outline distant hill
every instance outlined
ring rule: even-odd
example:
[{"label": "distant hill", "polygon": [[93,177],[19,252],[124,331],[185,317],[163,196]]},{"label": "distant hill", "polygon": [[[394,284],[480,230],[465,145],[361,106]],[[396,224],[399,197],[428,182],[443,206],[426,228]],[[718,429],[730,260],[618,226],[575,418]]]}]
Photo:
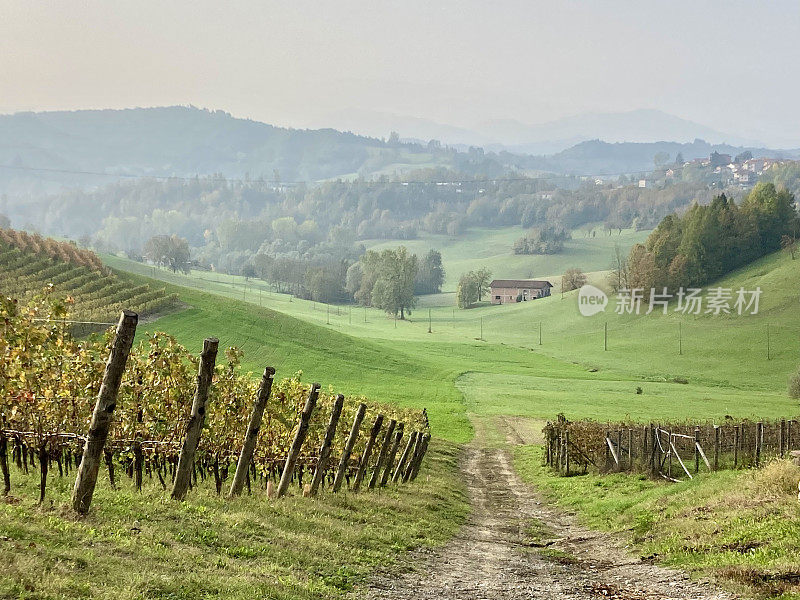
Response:
[{"label": "distant hill", "polygon": [[748,150],[756,157],[766,157],[795,159],[800,157],[800,150],[777,150],[755,147],[732,146],[727,144],[712,144],[699,139],[689,143],[665,142],[639,143],[610,143],[599,140],[586,141],[551,156],[538,158],[535,162],[536,166],[543,170],[569,174],[613,175],[623,173],[652,171],[654,167],[654,157],[661,152],[668,154],[671,162],[680,153],[685,160],[708,157],[713,152],[735,155]]},{"label": "distant hill", "polygon": [[559,152],[582,142],[597,139],[609,142],[625,142],[644,143],[662,141],[685,143],[698,139],[707,140],[712,143],[725,143],[741,146],[760,146],[759,142],[720,132],[704,125],[657,110],[644,109],[617,113],[587,113],[538,124],[526,124],[511,120],[494,120],[483,124],[479,129],[483,133],[491,132],[496,140],[508,151],[529,154],[550,154]]},{"label": "distant hill", "polygon": [[[651,141],[611,143],[605,140],[674,134],[679,139],[694,131],[718,135],[710,130],[654,110],[568,119],[530,128],[511,122],[493,122],[485,134],[476,133],[488,151],[473,151],[466,145],[449,146],[426,143],[421,136],[427,131],[448,138],[467,140],[472,132],[419,119],[400,119],[390,124],[406,127],[409,131],[398,130],[401,139],[387,140],[328,129],[289,129],[231,116],[224,112],[177,106],[173,107],[33,113],[0,115],[0,193],[13,197],[39,196],[69,187],[89,189],[129,176],[174,176],[189,177],[219,174],[228,178],[291,181],[317,181],[334,178],[391,176],[425,168],[449,168],[465,176],[496,178],[510,172],[588,175],[638,172],[652,169],[654,154],[664,151],[673,158],[680,151],[686,159],[706,156],[713,151],[735,154],[747,148],[756,156],[799,157],[799,151],[778,151],[746,146],[714,145],[698,140],[689,143]],[[514,147],[520,150],[549,149],[537,156],[509,151],[508,146],[488,144],[487,140],[512,136],[532,142]],[[546,141],[547,136],[571,136],[570,148]],[[410,134],[421,139],[420,143],[399,141]],[[596,139],[587,140],[580,131],[596,132]]]},{"label": "distant hill", "polygon": [[[328,129],[302,130],[282,128],[255,121],[235,118],[225,112],[175,106],[159,108],[32,113],[0,115],[0,164],[14,166],[18,169],[0,169],[0,193],[53,191],[63,185],[85,186],[107,183],[126,175],[189,176],[219,173],[230,178],[263,178],[271,180],[277,175],[282,181],[317,180],[356,174],[372,174],[390,166],[401,171],[404,165],[423,166],[449,165],[453,157],[445,151],[431,152],[422,146],[390,144],[381,140]],[[89,171],[108,173],[109,177],[94,177],[57,172],[25,172],[31,167],[68,171]]]}]

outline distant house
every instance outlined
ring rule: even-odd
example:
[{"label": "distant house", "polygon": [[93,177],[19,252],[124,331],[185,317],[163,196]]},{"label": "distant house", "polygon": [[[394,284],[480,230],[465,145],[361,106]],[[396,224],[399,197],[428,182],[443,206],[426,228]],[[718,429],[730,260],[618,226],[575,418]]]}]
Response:
[{"label": "distant house", "polygon": [[641,188],[648,188],[650,187],[650,183],[648,180],[644,179],[640,179],[638,182],[638,187]]},{"label": "distant house", "polygon": [[710,163],[712,167],[718,167],[727,165],[731,163],[731,154],[722,154],[715,151],[709,156]]},{"label": "distant house", "polygon": [[552,285],[550,282],[541,280],[498,280],[491,281],[490,287],[492,304],[516,303],[516,302],[532,300],[539,298],[550,296]]}]

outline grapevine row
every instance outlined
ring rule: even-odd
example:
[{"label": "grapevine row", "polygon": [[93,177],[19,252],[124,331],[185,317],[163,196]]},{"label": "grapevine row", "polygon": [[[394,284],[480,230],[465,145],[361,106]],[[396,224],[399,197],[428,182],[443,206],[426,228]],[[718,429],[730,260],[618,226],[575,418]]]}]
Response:
[{"label": "grapevine row", "polygon": [[[0,345],[0,444],[9,449],[11,461],[24,471],[37,464],[43,473],[41,498],[50,466],[57,465],[59,476],[66,476],[83,457],[88,427],[113,339],[113,331],[88,339],[76,340],[58,321],[67,318],[66,307],[46,293],[24,306],[7,298],[0,305],[4,333]],[[165,487],[174,479],[189,420],[200,361],[169,335],[154,332],[141,339],[130,351],[119,389],[104,458],[111,484],[115,485],[115,470],[130,474],[140,488],[144,473]],[[365,423],[382,418],[388,423],[401,423],[421,441],[429,429],[425,412],[400,409],[392,405],[371,404],[365,410],[359,408],[366,400],[352,396],[337,409],[338,396],[331,389],[316,391],[301,382],[301,372],[273,383],[252,457],[247,467],[247,484],[276,482],[285,459],[291,453],[301,419],[313,393],[318,397],[307,424],[307,440],[290,477],[304,487],[303,473],[318,470],[319,454],[307,449],[320,447],[329,430],[332,415],[338,411],[342,424],[355,421],[360,410]],[[213,476],[218,493],[242,449],[254,400],[259,392],[258,382],[241,368],[242,351],[228,347],[220,364],[215,363],[200,444],[193,459],[193,479]],[[331,459],[319,475],[323,482],[333,483],[335,462],[341,458],[348,441],[348,426],[337,427],[330,437]],[[370,440],[360,435],[352,446],[344,473],[348,484],[356,476]],[[395,473],[401,468],[399,462],[391,467]]]}]

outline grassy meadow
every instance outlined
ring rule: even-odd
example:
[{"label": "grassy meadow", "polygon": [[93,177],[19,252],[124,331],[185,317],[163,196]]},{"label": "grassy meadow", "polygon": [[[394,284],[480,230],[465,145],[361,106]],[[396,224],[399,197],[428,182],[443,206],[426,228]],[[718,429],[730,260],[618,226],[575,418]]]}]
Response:
[{"label": "grassy meadow", "polygon": [[[588,272],[601,271],[609,268],[614,247],[618,244],[624,251],[634,244],[645,240],[649,232],[629,229],[609,234],[599,224],[574,231],[572,239],[565,242],[563,252],[555,255],[513,255],[512,248],[514,241],[523,236],[526,230],[518,226],[495,229],[470,229],[458,236],[422,233],[417,240],[368,240],[363,242],[368,249],[376,250],[404,245],[412,252],[421,255],[433,248],[441,252],[446,274],[443,292],[454,292],[461,273],[487,266],[497,278],[559,278],[566,269],[577,266]],[[596,236],[591,236],[593,230]]]},{"label": "grassy meadow", "polygon": [[[204,271],[180,275],[115,256],[102,257],[134,286],[158,280],[168,294],[177,293],[182,307],[139,324],[140,335],[157,329],[170,333],[191,350],[199,351],[204,337],[217,336],[223,345],[244,349],[243,366],[257,374],[269,364],[281,378],[302,370],[304,381],[317,381],[338,391],[429,410],[435,449],[413,491],[391,489],[376,494],[324,496],[315,501],[296,496],[271,504],[258,494],[228,503],[202,488],[181,505],[170,503],[158,487],[149,486],[142,495],[99,488],[95,510],[87,520],[76,521],[65,508],[70,482],[53,477],[45,506],[35,506],[35,477],[14,473],[15,502],[0,506],[0,538],[13,545],[10,568],[0,576],[0,597],[188,598],[201,596],[295,598],[335,598],[362,584],[372,570],[402,563],[406,549],[439,544],[451,536],[468,511],[457,469],[458,445],[470,441],[476,428],[482,443],[505,445],[512,429],[522,440],[535,445],[542,422],[562,413],[571,418],[653,420],[793,417],[800,412],[786,394],[787,377],[800,364],[800,321],[797,310],[800,261],[777,253],[728,276],[719,286],[763,290],[759,315],[680,315],[671,306],[668,314],[617,315],[613,296],[606,311],[588,319],[579,315],[576,292],[519,304],[455,309],[452,292],[422,297],[408,320],[398,321],[377,310],[353,306],[329,306],[276,293],[264,282]],[[522,476],[592,526],[634,533],[636,547],[664,562],[726,577],[756,591],[768,568],[790,572],[797,531],[785,519],[796,519],[796,500],[786,492],[787,466],[764,475],[733,472],[704,475],[691,482],[669,485],[628,475],[558,478],[542,468],[539,445],[515,447],[515,463]],[[577,237],[575,263],[564,257],[514,257],[506,252],[468,260],[469,244],[440,245],[449,274],[490,264],[496,277],[521,277],[559,271],[565,266],[604,269],[616,239]],[[514,271],[520,260],[541,261],[532,272]],[[770,498],[749,501],[759,488],[776,490]],[[624,231],[622,237],[632,243],[639,234]],[[720,537],[715,522],[732,529]]]},{"label": "grassy meadow", "polygon": [[0,575],[0,598],[31,599],[68,598],[193,600],[212,597],[247,600],[264,597],[277,600],[345,598],[366,582],[373,569],[405,568],[408,563],[407,549],[440,545],[453,535],[467,514],[466,496],[456,468],[457,446],[435,439],[416,482],[360,494],[322,494],[317,498],[304,498],[293,489],[292,494],[278,502],[267,500],[265,491],[256,486],[253,492],[231,501],[215,495],[211,478],[193,489],[183,503],[172,501],[156,482],[146,479],[142,492],[137,494],[130,479],[122,477],[117,490],[110,490],[106,476],[100,478],[89,517],[78,519],[68,508],[73,478],[51,475],[45,504],[38,505],[38,470],[27,475],[13,467],[13,498],[0,504],[0,542],[5,564]]},{"label": "grassy meadow", "polygon": [[204,335],[220,335],[224,342],[242,346],[254,371],[270,361],[280,369],[304,369],[309,377],[405,404],[427,406],[442,435],[460,442],[470,437],[467,414],[500,414],[548,419],[562,412],[569,418],[657,420],[678,418],[710,420],[729,417],[790,417],[800,413],[786,393],[787,379],[800,362],[800,321],[797,314],[800,262],[778,253],[765,258],[717,283],[728,288],[762,289],[759,315],[682,315],[672,305],[667,314],[617,315],[613,295],[605,312],[588,318],[579,315],[576,291],[526,303],[495,306],[485,302],[467,311],[453,308],[450,293],[424,297],[407,321],[393,320],[378,310],[352,306],[328,306],[269,291],[265,283],[213,273],[174,274],[113,256],[106,259],[114,267],[153,276],[173,285],[189,285],[202,291],[173,287],[192,308],[161,318],[147,327],[167,330],[194,348]]}]

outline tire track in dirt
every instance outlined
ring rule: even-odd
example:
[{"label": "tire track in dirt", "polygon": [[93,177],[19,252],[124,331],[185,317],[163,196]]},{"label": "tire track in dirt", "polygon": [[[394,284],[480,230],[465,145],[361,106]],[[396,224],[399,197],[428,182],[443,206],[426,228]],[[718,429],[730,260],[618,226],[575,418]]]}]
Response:
[{"label": "tire track in dirt", "polygon": [[[375,578],[367,595],[370,599],[403,600],[453,599],[457,600],[578,599],[614,598],[622,600],[730,600],[733,596],[706,583],[692,581],[683,573],[649,564],[626,552],[619,542],[607,535],[578,526],[572,518],[543,503],[531,488],[522,482],[514,470],[508,448],[485,448],[478,438],[465,448],[460,468],[470,493],[472,508],[470,516],[458,535],[446,545],[435,552],[414,572],[397,577],[385,574]],[[532,539],[528,532],[531,526],[548,531],[546,541]],[[506,432],[513,440],[513,426],[506,420]]]}]

